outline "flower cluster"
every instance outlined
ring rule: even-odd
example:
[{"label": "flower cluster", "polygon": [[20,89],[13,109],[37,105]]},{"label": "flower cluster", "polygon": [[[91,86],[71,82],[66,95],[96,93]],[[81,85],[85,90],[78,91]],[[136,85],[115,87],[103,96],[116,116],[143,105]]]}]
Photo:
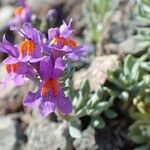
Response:
[{"label": "flower cluster", "polygon": [[18,5],[15,10],[14,15],[14,16],[8,23],[9,26],[12,25],[18,26],[23,24],[24,23],[32,21],[31,20],[31,11],[30,7],[26,4],[25,0],[18,0]]},{"label": "flower cluster", "polygon": [[[6,85],[9,81],[13,81],[14,85],[21,85],[28,79],[34,78],[39,82],[37,91],[33,93],[33,92],[29,91],[25,96],[23,100],[23,104],[30,107],[37,106],[41,115],[46,116],[53,112],[57,109],[62,113],[67,114],[72,112],[72,105],[69,97],[65,96],[62,85],[60,83],[60,78],[66,67],[66,63],[68,59],[73,61],[78,59],[85,54],[86,46],[82,45],[77,45],[77,43],[70,37],[73,32],[71,28],[72,21],[71,19],[68,25],[65,21],[59,28],[50,28],[48,31],[48,37],[44,36],[39,30],[34,27],[32,27],[31,23],[24,23],[21,29],[14,28],[15,32],[19,33],[22,38],[22,42],[18,44],[13,44],[7,40],[6,35],[4,35],[0,44],[0,51],[8,54],[8,57],[3,61],[6,67],[7,77],[1,82]],[[19,13],[23,13],[21,8],[17,8],[20,9]]]}]

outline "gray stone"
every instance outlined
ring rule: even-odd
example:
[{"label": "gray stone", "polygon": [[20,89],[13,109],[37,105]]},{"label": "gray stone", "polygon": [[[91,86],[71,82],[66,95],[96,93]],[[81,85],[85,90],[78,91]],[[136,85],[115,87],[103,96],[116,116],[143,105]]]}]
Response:
[{"label": "gray stone", "polygon": [[68,20],[70,17],[73,18],[74,22],[75,28],[78,28],[76,29],[80,28],[81,24],[78,22],[80,22],[83,6],[83,4],[84,0],[68,0],[64,6],[64,12],[67,13],[68,11]]},{"label": "gray stone", "polygon": [[13,90],[14,89],[14,85],[13,84],[9,84],[9,86],[0,85],[0,89],[3,89],[3,92],[0,92],[0,100],[1,100],[5,97],[9,95]]},{"label": "gray stone", "polygon": [[16,132],[15,123],[10,117],[0,117],[0,150],[13,150],[14,146],[15,146],[16,142],[17,141],[15,136]]},{"label": "gray stone", "polygon": [[3,6],[8,5],[12,5],[13,3],[13,5],[17,3],[17,0],[0,0],[0,4]]},{"label": "gray stone", "polygon": [[73,139],[70,137],[67,123],[65,120],[64,122],[60,124],[57,132],[58,137],[58,141],[60,149],[63,150],[72,150],[72,143]]},{"label": "gray stone", "polygon": [[5,6],[1,8],[0,11],[0,17],[1,15],[0,20],[0,31],[4,30],[7,26],[8,21],[9,21],[12,16],[14,9],[12,6]]},{"label": "gray stone", "polygon": [[130,24],[121,23],[123,24],[119,23],[112,23],[110,33],[111,38],[117,43],[119,43],[125,40],[133,34],[134,30],[133,26],[134,26],[132,22],[130,22]]},{"label": "gray stone", "polygon": [[32,9],[35,14],[39,16],[45,16],[50,8],[53,6],[59,5],[60,4],[66,1],[64,0],[27,0],[27,2]]},{"label": "gray stone", "polygon": [[133,36],[131,36],[131,37],[127,39],[119,44],[118,48],[126,54],[135,54],[141,51],[140,47],[138,47],[138,43],[137,39]]},{"label": "gray stone", "polygon": [[127,54],[132,54],[134,55],[139,53],[143,51],[138,45],[138,41],[135,36],[132,36],[130,37],[122,42],[121,42],[118,44],[110,43],[105,46],[105,48],[108,52],[109,51],[113,53],[117,53],[115,54],[119,53],[122,54],[120,53]]},{"label": "gray stone", "polygon": [[37,119],[32,122],[31,123],[27,129],[28,142],[25,149],[28,150],[57,150],[59,146],[58,145],[57,132],[58,124],[53,122],[51,122],[44,118],[41,118]]},{"label": "gray stone", "polygon": [[65,2],[65,0],[50,0],[52,1],[48,0],[27,0],[27,1],[30,6],[37,7],[37,6],[40,7],[38,6],[42,7],[39,5],[48,5],[46,4],[52,5],[56,5],[57,3],[57,5],[63,2]]},{"label": "gray stone", "polygon": [[127,39],[131,36],[132,36],[135,30],[135,25],[136,25],[134,20],[135,19],[131,18],[130,12],[132,11],[133,5],[134,3],[132,1],[126,0],[119,0],[120,2],[119,6],[118,4],[118,8],[115,12],[113,16],[112,18],[111,16],[110,32],[109,32],[111,40],[115,42],[115,43],[119,43],[122,42]]},{"label": "gray stone", "polygon": [[[27,1],[29,5],[32,9],[35,14],[39,17],[45,17],[49,9],[54,8],[59,8],[60,6],[61,10],[58,9],[59,17],[65,17],[62,15],[67,14],[67,16],[69,16],[67,20],[69,20],[70,16],[74,19],[74,22],[78,21],[80,19],[80,15],[82,10],[81,11],[82,7],[82,2],[85,0],[27,0]],[[64,12],[63,13],[63,14],[60,13]],[[63,18],[62,18],[60,19],[65,19]]]},{"label": "gray stone", "polygon": [[76,149],[77,150],[96,150],[97,148],[97,146],[95,140],[95,132],[93,128],[91,127],[89,127],[85,130],[84,130],[81,136],[81,138],[76,139],[73,143],[73,144]]},{"label": "gray stone", "polygon": [[88,79],[90,83],[91,89],[93,91],[97,90],[99,87],[99,86],[104,84],[107,79],[107,71],[110,69],[112,69],[116,67],[118,63],[118,59],[117,55],[107,55],[109,56],[104,56],[96,57],[91,64],[87,70],[84,69],[80,71],[74,73],[73,78],[73,82],[75,90],[76,89],[78,89],[81,82],[82,81]]}]

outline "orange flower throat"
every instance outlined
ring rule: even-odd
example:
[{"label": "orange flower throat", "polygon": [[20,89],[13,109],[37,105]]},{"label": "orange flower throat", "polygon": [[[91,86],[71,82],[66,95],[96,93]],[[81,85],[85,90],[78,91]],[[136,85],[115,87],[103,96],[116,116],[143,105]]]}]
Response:
[{"label": "orange flower throat", "polygon": [[73,48],[77,47],[77,45],[75,41],[71,39],[62,37],[55,36],[51,42],[53,44],[57,44],[59,41],[63,43],[64,45],[73,47]]},{"label": "orange flower throat", "polygon": [[23,12],[24,8],[23,6],[20,6],[16,8],[15,11],[15,16],[19,15]]},{"label": "orange flower throat", "polygon": [[17,72],[16,71],[19,65],[16,63],[12,64],[6,64],[6,67],[5,65],[7,73],[13,72]]},{"label": "orange flower throat", "polygon": [[34,42],[31,40],[26,39],[20,44],[19,49],[21,58],[23,55],[24,54],[30,55],[34,50],[35,46]]},{"label": "orange flower throat", "polygon": [[49,93],[50,88],[52,88],[53,95],[56,96],[57,96],[58,92],[58,83],[56,79],[47,79],[46,81],[45,79],[41,92],[41,96],[44,96],[48,91]]}]

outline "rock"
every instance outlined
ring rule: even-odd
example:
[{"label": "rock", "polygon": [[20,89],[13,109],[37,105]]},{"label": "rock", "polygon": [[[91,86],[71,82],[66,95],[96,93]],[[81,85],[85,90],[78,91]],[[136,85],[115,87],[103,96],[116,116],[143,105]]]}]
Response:
[{"label": "rock", "polygon": [[0,11],[0,17],[1,15],[0,20],[0,31],[4,30],[7,26],[8,21],[9,21],[12,16],[14,9],[12,6],[5,6],[1,8]]},{"label": "rock", "polygon": [[115,13],[111,19],[110,31],[109,32],[111,41],[116,42],[114,43],[119,43],[127,39],[131,36],[132,36],[135,31],[135,26],[136,24],[133,18],[131,18],[130,12],[132,11],[133,7],[133,2],[126,0],[120,0],[120,6],[119,4],[117,11],[116,9]]},{"label": "rock", "polygon": [[113,40],[115,43],[119,43],[125,40],[133,34],[134,30],[133,26],[134,26],[132,22],[127,21],[126,25],[125,23],[112,23],[110,31],[110,36]]},{"label": "rock", "polygon": [[63,123],[61,123],[58,129],[58,133],[57,131],[58,136],[58,140],[59,146],[61,150],[72,150],[73,149],[72,146],[72,142],[74,140],[70,137],[67,123],[65,120]]},{"label": "rock", "polygon": [[53,5],[57,5],[62,3],[66,1],[64,0],[50,0],[52,1],[46,0],[27,0],[28,4],[32,7],[33,6],[35,8],[40,6],[41,7],[40,5],[48,5],[46,4]]},{"label": "rock", "polygon": [[73,84],[75,85],[73,85],[75,89],[78,89],[81,82],[81,81],[86,80],[88,79],[90,83],[91,89],[93,91],[94,91],[99,88],[99,86],[104,84],[107,79],[107,70],[112,69],[116,67],[118,63],[118,62],[117,58],[118,59],[117,55],[107,55],[109,56],[104,56],[96,57],[93,61],[90,66],[87,70],[84,69],[80,71],[74,73],[73,78]]},{"label": "rock", "polygon": [[11,5],[15,5],[17,2],[17,0],[1,0],[0,3],[2,6]]},{"label": "rock", "polygon": [[138,46],[138,41],[134,38],[136,37],[132,36],[130,37],[124,41],[119,44],[118,48],[126,54],[135,54],[139,52],[140,52],[140,48]]},{"label": "rock", "polygon": [[20,111],[24,110],[23,109],[23,105],[22,102],[24,95],[30,90],[35,88],[33,88],[34,84],[32,82],[28,82],[24,84],[25,85],[14,87],[14,85],[10,84],[8,85],[10,86],[3,87],[3,85],[0,86],[0,90],[4,90],[4,92],[1,92],[0,97],[0,114],[9,114],[14,113]]},{"label": "rock", "polygon": [[69,0],[69,2],[68,0],[64,6],[64,12],[67,13],[68,17],[69,20],[70,18],[70,17],[74,19],[75,28],[78,29],[80,28],[81,24],[79,23],[80,21],[83,7],[82,3],[83,5],[84,0]]},{"label": "rock", "polygon": [[36,15],[41,16],[45,16],[47,14],[48,10],[54,6],[58,5],[65,2],[65,0],[27,0],[27,2],[31,8],[35,13]]},{"label": "rock", "polygon": [[[66,121],[60,122],[54,122],[40,116],[37,109],[34,109],[32,115],[33,116],[32,121],[29,125],[26,130],[27,138],[28,136],[28,141],[26,145],[26,149],[24,150],[31,150],[29,149],[36,150],[42,150],[40,149],[46,150],[59,150],[57,149],[64,150],[72,150],[72,143],[73,139],[70,137],[68,129],[68,125]],[[54,117],[56,117],[55,115],[51,114],[49,119],[53,120],[57,119]]]},{"label": "rock", "polygon": [[0,150],[13,150],[17,140],[15,136],[16,134],[15,122],[9,117],[0,117]]},{"label": "rock", "polygon": [[16,0],[1,0],[0,3],[0,5],[4,6],[9,5],[11,5],[17,2]]},{"label": "rock", "polygon": [[9,86],[0,85],[0,89],[3,89],[3,92],[0,92],[0,100],[2,100],[3,99],[11,93],[12,93],[12,92],[15,87],[13,84],[9,84]]},{"label": "rock", "polygon": [[57,150],[59,148],[57,136],[57,132],[58,124],[53,122],[51,122],[44,118],[39,118],[41,119],[37,119],[32,122],[31,123],[27,129],[28,142],[26,146],[26,150]]},{"label": "rock", "polygon": [[74,146],[76,150],[96,150],[97,148],[96,142],[95,139],[95,132],[93,128],[91,127],[89,127],[85,130],[84,130],[81,136],[81,138],[76,139],[73,143]]},{"label": "rock", "polygon": [[133,51],[135,47],[135,39],[134,39],[130,37],[130,38],[120,43],[118,48],[122,51],[124,52],[128,52],[128,53]]},{"label": "rock", "polygon": [[114,54],[120,53],[127,54],[131,54],[135,55],[139,53],[144,53],[144,52],[140,47],[138,44],[139,44],[135,37],[133,36],[130,37],[124,41],[119,43],[119,44],[110,43],[105,45],[105,50],[112,52],[110,53],[116,53]]}]

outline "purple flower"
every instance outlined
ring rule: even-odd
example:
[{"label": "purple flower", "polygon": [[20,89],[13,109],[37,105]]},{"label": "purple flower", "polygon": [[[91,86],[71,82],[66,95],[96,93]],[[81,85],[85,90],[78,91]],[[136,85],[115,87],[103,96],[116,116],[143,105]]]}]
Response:
[{"label": "purple flower", "polygon": [[[15,60],[13,61],[13,58],[12,59],[13,62],[11,63],[12,64],[7,64],[6,62],[5,67],[7,74],[6,78],[1,82],[1,83],[5,85],[6,84],[11,81],[16,85],[22,85],[24,82],[26,78],[27,80],[26,76],[30,75],[32,71],[32,69],[30,65],[29,67],[26,63],[18,62]],[[5,64],[5,61],[4,62]]]},{"label": "purple flower", "polygon": [[76,40],[71,39],[70,36],[73,32],[74,30],[71,29],[72,19],[71,19],[68,25],[64,22],[63,23],[60,27],[61,28],[53,28],[49,29],[48,33],[48,37],[50,41],[50,43],[46,44],[45,43],[42,45],[44,50],[49,53],[55,58],[66,56],[72,60],[78,60],[78,59],[86,54],[87,46],[83,45],[76,45],[78,44],[74,41]]},{"label": "purple flower", "polygon": [[55,53],[60,55],[57,56],[60,57],[64,55],[69,51],[70,51],[72,50],[68,47],[69,41],[70,40],[70,43],[74,45],[74,46],[76,45],[75,41],[71,40],[68,37],[72,34],[73,30],[71,28],[72,21],[71,19],[68,25],[64,22],[63,23],[59,28],[50,28],[48,31],[48,41],[50,41],[49,43],[45,44],[43,44],[43,49],[48,52],[49,52],[53,55],[54,54],[55,56]]},{"label": "purple flower", "polygon": [[65,68],[63,60],[60,58],[58,58],[55,60],[48,56],[47,55],[40,63],[40,67],[39,71],[38,71],[42,81],[41,84],[38,89],[35,93],[29,92],[25,97],[23,101],[23,104],[26,106],[35,106],[39,107],[39,112],[40,110],[41,115],[46,116],[55,111],[56,107],[58,109],[65,114],[71,113],[72,111],[72,106],[69,97],[66,97],[59,83],[59,78]]},{"label": "purple flower", "polygon": [[30,63],[41,61],[39,60],[43,59],[41,49],[42,51],[41,41],[42,43],[42,36],[40,32],[35,28],[32,28],[30,24],[26,23],[23,25],[23,29],[22,29],[19,31],[18,31],[20,35],[24,37],[24,41],[19,44],[21,45],[14,45],[12,44],[7,40],[5,35],[4,34],[3,39],[1,45],[0,44],[1,50],[2,52],[6,52],[7,53],[11,56],[18,59],[18,61],[25,62],[30,61],[28,62],[32,62]]},{"label": "purple flower", "polygon": [[87,55],[87,51],[88,47],[87,45],[80,45],[74,48],[72,48],[72,51],[67,54],[67,56],[70,60],[74,61],[78,61],[81,57],[83,57]]},{"label": "purple flower", "polygon": [[6,53],[15,58],[19,57],[19,51],[16,45],[14,45],[8,41],[7,40],[5,34],[2,39],[2,43],[0,43],[0,51]]},{"label": "purple flower", "polygon": [[29,7],[25,2],[25,0],[19,0],[18,4],[20,5],[15,9],[14,17],[9,21],[8,25],[16,25],[16,26],[20,24],[27,23],[25,22],[30,22],[31,18],[31,11]]},{"label": "purple flower", "polygon": [[57,13],[56,9],[50,9],[47,14],[47,16],[50,21],[54,19],[56,16],[57,18]]},{"label": "purple flower", "polygon": [[37,28],[32,28],[30,24],[28,23],[26,23],[23,25],[23,29],[21,31],[22,34],[25,39],[20,45],[19,47],[20,55],[21,60],[27,61],[34,62],[40,61],[42,58],[42,48],[41,44],[43,39],[41,32],[36,29]]},{"label": "purple flower", "polygon": [[73,31],[71,27],[73,19],[72,21],[72,18],[69,22],[69,24],[65,24],[67,23],[63,21],[63,24],[58,28],[50,28],[48,31],[48,37],[51,42],[51,46],[52,44],[56,45],[57,43],[57,45],[62,44],[63,46],[65,41],[63,41],[67,38],[69,38],[69,36],[73,33],[74,29]]}]

